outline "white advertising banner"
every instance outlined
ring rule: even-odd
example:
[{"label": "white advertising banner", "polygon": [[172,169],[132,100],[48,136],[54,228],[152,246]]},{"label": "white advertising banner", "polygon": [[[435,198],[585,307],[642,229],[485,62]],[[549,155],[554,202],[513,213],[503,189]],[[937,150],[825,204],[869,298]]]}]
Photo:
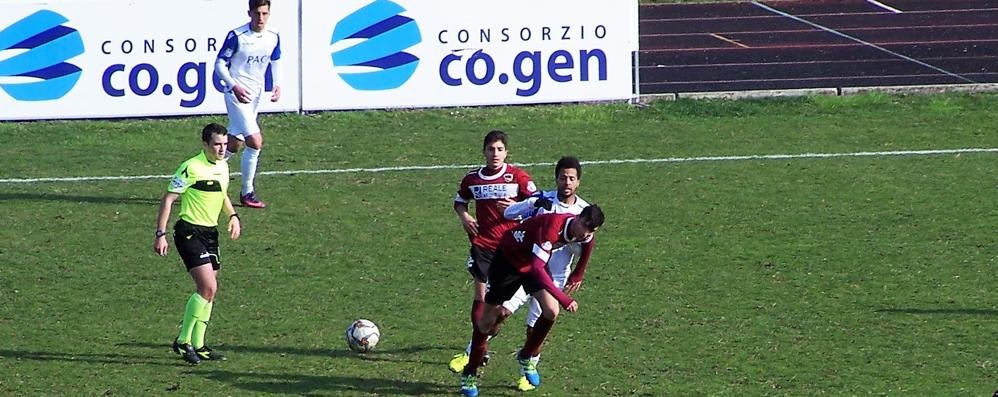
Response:
[{"label": "white advertising banner", "polygon": [[305,110],[489,105],[629,99],[632,94],[631,52],[636,46],[636,0],[519,0],[497,1],[451,0],[302,0],[302,105]]},{"label": "white advertising banner", "polygon": [[[0,120],[83,118],[103,118],[226,113],[220,83],[214,76],[214,61],[227,32],[249,21],[246,1],[217,0],[178,1],[65,0],[23,1],[0,1],[3,11],[0,15]],[[278,77],[282,90],[282,99],[275,103],[261,101],[261,111],[299,111],[299,1],[274,1],[268,25],[281,31],[283,75]]]}]

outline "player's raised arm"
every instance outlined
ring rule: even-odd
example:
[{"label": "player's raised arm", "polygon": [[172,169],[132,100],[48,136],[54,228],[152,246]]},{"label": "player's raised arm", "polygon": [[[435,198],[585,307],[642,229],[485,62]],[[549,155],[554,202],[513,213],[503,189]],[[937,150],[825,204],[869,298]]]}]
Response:
[{"label": "player's raised arm", "polygon": [[504,212],[504,218],[511,220],[522,220],[535,215],[539,208],[544,208],[544,204],[546,203],[546,208],[550,210],[551,202],[539,195],[537,196],[532,196],[524,200],[515,203],[507,207]]}]

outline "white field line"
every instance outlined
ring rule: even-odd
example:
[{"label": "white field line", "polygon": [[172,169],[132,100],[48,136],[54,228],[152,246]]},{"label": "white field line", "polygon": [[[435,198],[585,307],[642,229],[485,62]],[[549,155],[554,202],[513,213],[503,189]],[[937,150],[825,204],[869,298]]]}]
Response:
[{"label": "white field line", "polygon": [[[638,164],[705,162],[760,160],[770,160],[826,158],[861,157],[931,156],[971,153],[998,153],[998,148],[963,148],[959,149],[887,151],[839,153],[819,153],[719,156],[678,157],[651,159],[626,159],[583,161],[581,163],[587,165]],[[427,165],[425,166],[410,166],[311,170],[269,171],[258,172],[258,175],[292,175],[315,174],[372,173],[396,172],[430,170],[449,170],[453,169],[472,170],[481,165]],[[50,182],[124,181],[172,178],[172,175],[136,175],[134,176],[92,176],[72,177],[16,178],[0,179],[0,184],[24,184]],[[520,163],[515,165],[520,167],[551,166],[555,162],[542,162],[538,163]],[[239,173],[231,173],[230,176],[239,176]]]}]

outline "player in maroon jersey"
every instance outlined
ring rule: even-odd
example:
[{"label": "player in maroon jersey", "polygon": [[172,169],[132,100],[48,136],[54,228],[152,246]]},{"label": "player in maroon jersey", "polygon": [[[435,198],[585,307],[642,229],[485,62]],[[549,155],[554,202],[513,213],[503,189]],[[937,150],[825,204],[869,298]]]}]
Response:
[{"label": "player in maroon jersey", "polygon": [[[482,151],[486,165],[478,169],[468,172],[463,178],[454,201],[454,209],[471,243],[467,267],[473,278],[473,302],[471,310],[471,319],[472,327],[482,317],[488,271],[500,239],[504,233],[518,225],[517,221],[505,219],[503,215],[505,208],[518,201],[524,200],[537,192],[535,184],[526,172],[512,165],[506,163],[508,137],[503,131],[493,130],[484,137]],[[449,365],[455,372],[459,372],[467,363],[469,351],[454,356]],[[468,203],[475,201],[475,216],[470,215]]]},{"label": "player in maroon jersey", "polygon": [[604,215],[599,206],[594,204],[582,210],[579,215],[567,214],[546,214],[533,217],[503,235],[488,274],[490,287],[485,297],[485,308],[481,319],[475,325],[469,362],[464,369],[461,378],[461,393],[466,396],[477,396],[477,370],[488,348],[488,337],[497,333],[503,318],[500,312],[502,303],[511,298],[520,286],[540,304],[542,313],[517,356],[521,373],[534,386],[540,385],[540,376],[530,358],[538,354],[559,313],[559,305],[574,313],[578,308],[578,303],[559,288],[552,279],[546,267],[552,251],[566,244],[591,241],[594,234],[604,223]]}]

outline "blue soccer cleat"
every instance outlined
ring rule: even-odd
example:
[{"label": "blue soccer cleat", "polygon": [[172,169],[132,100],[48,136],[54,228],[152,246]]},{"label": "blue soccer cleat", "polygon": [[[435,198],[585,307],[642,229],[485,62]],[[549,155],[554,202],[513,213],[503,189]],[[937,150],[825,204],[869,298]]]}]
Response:
[{"label": "blue soccer cleat", "polygon": [[477,384],[477,375],[461,375],[461,386],[460,391],[463,397],[477,397],[479,394]]},{"label": "blue soccer cleat", "polygon": [[528,357],[524,359],[520,359],[518,353],[517,360],[520,366],[520,372],[523,377],[525,377],[529,384],[533,386],[539,386],[541,382],[541,378],[539,373],[536,367],[536,363]]}]

